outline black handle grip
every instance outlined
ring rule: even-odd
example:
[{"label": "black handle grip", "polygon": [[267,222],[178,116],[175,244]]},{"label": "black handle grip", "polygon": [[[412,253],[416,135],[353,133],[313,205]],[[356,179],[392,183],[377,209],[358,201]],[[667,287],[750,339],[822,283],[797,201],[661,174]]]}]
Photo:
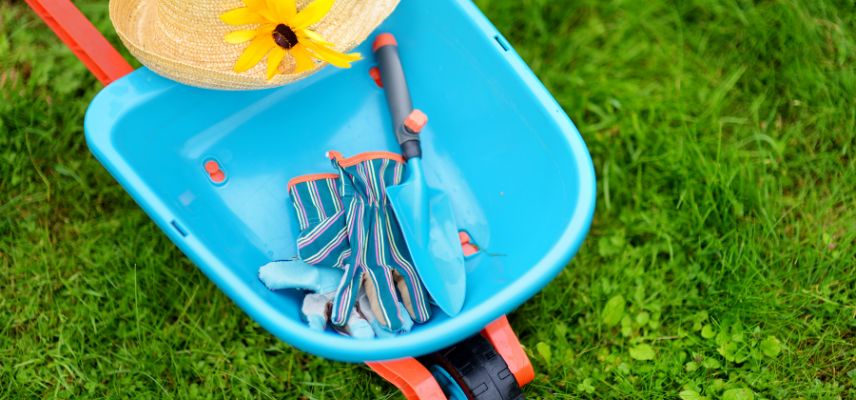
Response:
[{"label": "black handle grip", "polygon": [[382,83],[392,118],[393,128],[404,158],[408,159],[421,157],[421,148],[419,134],[411,132],[404,126],[405,120],[413,110],[412,102],[400,58],[397,45],[394,38],[391,34],[385,33],[378,36],[375,42],[374,48]]}]

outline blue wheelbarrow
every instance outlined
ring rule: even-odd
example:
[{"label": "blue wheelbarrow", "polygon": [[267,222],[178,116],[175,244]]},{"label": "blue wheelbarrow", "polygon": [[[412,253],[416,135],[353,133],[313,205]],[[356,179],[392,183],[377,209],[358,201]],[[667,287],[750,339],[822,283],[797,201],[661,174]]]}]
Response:
[{"label": "blue wheelbarrow", "polygon": [[[378,31],[395,32],[414,100],[433,118],[422,134],[426,178],[433,186],[442,187],[451,199],[466,253],[467,295],[462,311],[452,319],[437,311],[431,320],[403,336],[364,340],[310,330],[300,318],[301,293],[289,291],[270,292],[257,278],[257,268],[268,261],[294,257],[297,225],[289,209],[286,184],[291,177],[330,168],[323,155],[330,148],[351,154],[382,149],[397,152],[383,92],[372,78],[372,62],[364,60],[348,70],[328,68],[294,84],[271,90],[235,92],[198,89],[167,80],[144,68],[133,70],[68,0],[26,0],[107,86],[93,99],[85,118],[86,138],[91,151],[167,235],[223,292],[270,333],[301,350],[336,360],[366,363],[412,398],[516,398],[535,373],[504,316],[539,291],[563,269],[580,246],[590,226],[595,204],[595,180],[591,158],[579,133],[566,114],[505,39],[469,0],[403,1]],[[372,55],[370,39],[357,51]]]}]

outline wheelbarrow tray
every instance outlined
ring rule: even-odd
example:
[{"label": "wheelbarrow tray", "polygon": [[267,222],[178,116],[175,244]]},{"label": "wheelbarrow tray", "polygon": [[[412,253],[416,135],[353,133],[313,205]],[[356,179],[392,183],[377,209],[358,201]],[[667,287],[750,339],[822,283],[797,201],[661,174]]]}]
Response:
[{"label": "wheelbarrow tray", "polygon": [[[347,70],[327,68],[308,78],[282,88],[257,91],[221,91],[198,89],[169,81],[142,67],[108,86],[94,98],[85,119],[86,138],[92,152],[168,236],[220,289],[269,332],[299,349],[328,358],[345,361],[386,360],[429,353],[462,340],[534,295],[561,271],[579,247],[589,228],[595,204],[595,180],[590,156],[575,126],[523,61],[480,11],[468,0],[403,1],[391,17],[377,30],[395,33],[416,105],[432,118],[423,133],[424,164],[428,181],[448,192],[462,230],[466,230],[482,251],[467,259],[467,298],[461,314],[449,319],[435,308],[434,317],[408,334],[392,338],[358,340],[331,332],[312,332],[300,318],[302,292],[268,290],[257,278],[258,267],[268,261],[294,257],[297,228],[285,185],[290,178],[303,174],[334,171],[324,155],[327,150],[340,150],[345,156],[373,150],[397,151],[383,93],[370,77],[371,39],[358,49],[366,58]],[[226,177],[217,184],[203,166],[213,159]]]}]

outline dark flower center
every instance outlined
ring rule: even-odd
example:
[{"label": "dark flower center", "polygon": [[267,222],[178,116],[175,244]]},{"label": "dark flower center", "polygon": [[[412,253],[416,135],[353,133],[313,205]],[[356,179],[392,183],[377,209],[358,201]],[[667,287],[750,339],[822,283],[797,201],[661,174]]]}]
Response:
[{"label": "dark flower center", "polygon": [[294,31],[288,26],[283,24],[278,24],[275,28],[272,33],[273,38],[276,44],[281,47],[285,49],[290,49],[295,46],[298,42],[298,38]]}]

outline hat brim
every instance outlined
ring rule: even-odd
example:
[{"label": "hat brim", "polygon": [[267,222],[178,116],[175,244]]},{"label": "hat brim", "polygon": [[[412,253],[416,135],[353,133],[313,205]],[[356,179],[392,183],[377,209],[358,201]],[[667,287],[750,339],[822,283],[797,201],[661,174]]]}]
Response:
[{"label": "hat brim", "polygon": [[[226,33],[243,28],[228,25],[219,20],[219,14],[245,5],[239,0],[230,0],[211,2],[180,0],[176,2],[149,0],[111,0],[109,6],[110,17],[120,39],[132,54],[143,64],[160,75],[192,86],[221,89],[260,89],[280,86],[307,76],[324,67],[327,63],[318,63],[315,68],[299,74],[278,74],[268,81],[264,61],[245,72],[238,73],[233,70],[236,61],[248,44],[229,44],[223,39]],[[311,28],[331,43],[336,51],[346,52],[363,42],[368,36],[397,6],[399,0],[340,0],[335,2],[328,14]],[[284,69],[288,70],[290,59],[284,61]]]}]

